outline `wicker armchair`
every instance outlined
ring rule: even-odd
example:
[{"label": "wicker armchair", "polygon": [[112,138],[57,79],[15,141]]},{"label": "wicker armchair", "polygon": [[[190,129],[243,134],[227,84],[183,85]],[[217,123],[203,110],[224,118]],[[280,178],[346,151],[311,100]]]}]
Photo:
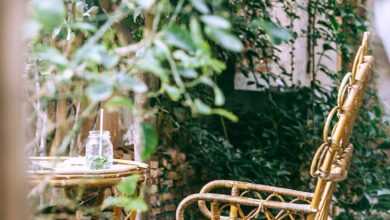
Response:
[{"label": "wicker armchair", "polygon": [[[311,177],[318,179],[313,193],[299,191],[283,188],[236,181],[222,180],[213,181],[205,185],[199,193],[191,195],[182,200],[176,212],[176,220],[183,220],[185,208],[194,203],[198,203],[198,207],[205,217],[214,220],[237,220],[266,219],[270,220],[293,219],[323,220],[328,219],[333,194],[335,189],[336,183],[346,179],[354,147],[348,141],[363,98],[365,89],[370,77],[374,59],[367,55],[368,49],[368,33],[365,33],[360,47],[355,58],[351,72],[345,75],[340,85],[338,92],[337,104],[329,113],[323,129],[323,142],[317,150],[313,158],[310,170]],[[211,193],[223,189],[231,194]],[[264,218],[259,218],[260,214]]]}]

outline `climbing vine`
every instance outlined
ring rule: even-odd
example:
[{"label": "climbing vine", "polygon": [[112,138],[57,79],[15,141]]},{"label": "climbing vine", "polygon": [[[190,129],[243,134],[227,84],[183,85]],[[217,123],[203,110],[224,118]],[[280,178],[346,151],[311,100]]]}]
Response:
[{"label": "climbing vine", "polygon": [[[353,1],[308,1],[307,5],[294,1],[251,1],[239,0],[230,2],[228,8],[237,16],[233,21],[236,32],[241,36],[245,46],[244,52],[240,54],[231,54],[221,53],[220,55],[231,61],[225,72],[217,81],[226,94],[227,108],[240,117],[239,123],[226,123],[218,118],[182,121],[178,129],[178,135],[175,140],[181,140],[178,145],[189,154],[191,164],[203,179],[199,181],[199,186],[211,179],[234,179],[306,190],[314,184],[308,174],[309,163],[313,153],[320,142],[320,133],[326,113],[335,101],[336,88],[341,77],[350,70],[350,64],[362,36],[368,25],[364,4],[358,4]],[[337,193],[337,219],[387,219],[386,210],[389,206],[389,177],[388,160],[377,144],[387,137],[382,120],[382,109],[377,99],[374,88],[370,88],[352,137],[356,150],[348,180],[341,184]],[[294,52],[290,51],[292,68],[287,69],[281,65],[277,45],[283,43],[292,45],[299,36],[307,38],[307,63],[293,64]],[[257,85],[261,92],[240,91],[234,91],[234,75],[241,73],[254,80],[247,83]],[[310,81],[309,87],[299,87],[291,81],[295,65],[306,65],[306,74]],[[274,6],[281,6],[291,22],[283,25],[270,14]],[[294,29],[294,21],[304,15],[302,11],[306,12],[308,17],[308,26],[301,30]],[[339,70],[326,66],[326,61],[332,53],[338,53]],[[330,81],[331,86],[323,84],[320,80],[320,74]],[[267,64],[274,64],[278,73],[272,72]],[[208,94],[204,91],[199,91],[204,97]],[[213,167],[214,172],[210,172],[209,167]],[[208,164],[206,169],[203,164]]]}]

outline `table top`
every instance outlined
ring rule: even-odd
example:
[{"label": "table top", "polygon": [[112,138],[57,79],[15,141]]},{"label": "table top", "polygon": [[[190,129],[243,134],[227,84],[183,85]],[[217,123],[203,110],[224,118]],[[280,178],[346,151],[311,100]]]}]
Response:
[{"label": "table top", "polygon": [[107,169],[91,170],[84,166],[84,157],[30,157],[30,166],[28,173],[29,180],[33,185],[40,184],[49,184],[57,187],[80,186],[80,185],[92,187],[92,186],[99,187],[111,186],[116,184],[123,178],[133,175],[139,175],[141,180],[145,179],[145,174],[148,167],[145,163],[127,160],[114,159],[112,168]]}]

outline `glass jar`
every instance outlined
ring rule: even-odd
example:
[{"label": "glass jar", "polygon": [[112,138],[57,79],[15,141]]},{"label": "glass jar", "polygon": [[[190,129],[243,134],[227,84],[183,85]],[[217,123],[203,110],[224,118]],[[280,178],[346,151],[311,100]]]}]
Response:
[{"label": "glass jar", "polygon": [[107,169],[111,167],[113,163],[113,146],[110,139],[110,131],[103,131],[101,143],[101,151],[100,148],[100,131],[95,130],[90,132],[86,144],[85,159],[86,157],[86,165],[91,169]]}]

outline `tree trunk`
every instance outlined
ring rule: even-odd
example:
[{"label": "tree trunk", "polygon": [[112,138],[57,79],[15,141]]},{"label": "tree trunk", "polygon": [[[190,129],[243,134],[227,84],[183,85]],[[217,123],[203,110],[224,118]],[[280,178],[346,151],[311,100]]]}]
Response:
[{"label": "tree trunk", "polygon": [[[134,134],[134,161],[142,161],[142,156],[144,141],[144,137],[142,124],[147,120],[145,114],[148,109],[148,98],[146,93],[135,93],[134,97],[134,101],[136,110],[136,114],[133,119],[135,131]],[[145,16],[145,21],[144,34],[143,38],[149,37],[152,31],[153,25],[154,16],[146,11]],[[150,80],[145,73],[138,73],[137,76],[138,80],[139,80],[147,85],[150,90],[153,85]],[[143,215],[141,213],[137,213],[136,220],[148,219],[148,212]],[[146,191],[146,193],[144,196],[145,201],[149,204],[149,197]],[[149,122],[153,119],[148,119]]]},{"label": "tree trunk", "polygon": [[[134,141],[135,139],[134,148],[134,159],[137,161],[142,161],[141,155],[143,150],[143,137],[142,124],[145,120],[145,114],[148,108],[148,99],[146,93],[135,93],[134,98],[135,105],[136,111],[136,115],[134,116],[135,134]],[[153,15],[149,13],[145,13],[145,21],[144,34],[143,38],[147,38],[151,34],[153,26],[153,19],[154,19]],[[148,85],[149,90],[150,88],[150,80],[148,80],[145,73],[138,73],[137,76],[138,80]]]},{"label": "tree trunk", "polygon": [[[67,120],[68,108],[68,104],[66,99],[61,99],[57,102],[56,106],[55,121],[58,126],[55,131],[55,134],[54,139],[50,148],[50,156],[59,156],[58,153],[60,153],[58,148],[61,144],[64,138],[69,130],[69,124],[65,121]],[[67,152],[65,152],[61,152],[61,155]]]}]

